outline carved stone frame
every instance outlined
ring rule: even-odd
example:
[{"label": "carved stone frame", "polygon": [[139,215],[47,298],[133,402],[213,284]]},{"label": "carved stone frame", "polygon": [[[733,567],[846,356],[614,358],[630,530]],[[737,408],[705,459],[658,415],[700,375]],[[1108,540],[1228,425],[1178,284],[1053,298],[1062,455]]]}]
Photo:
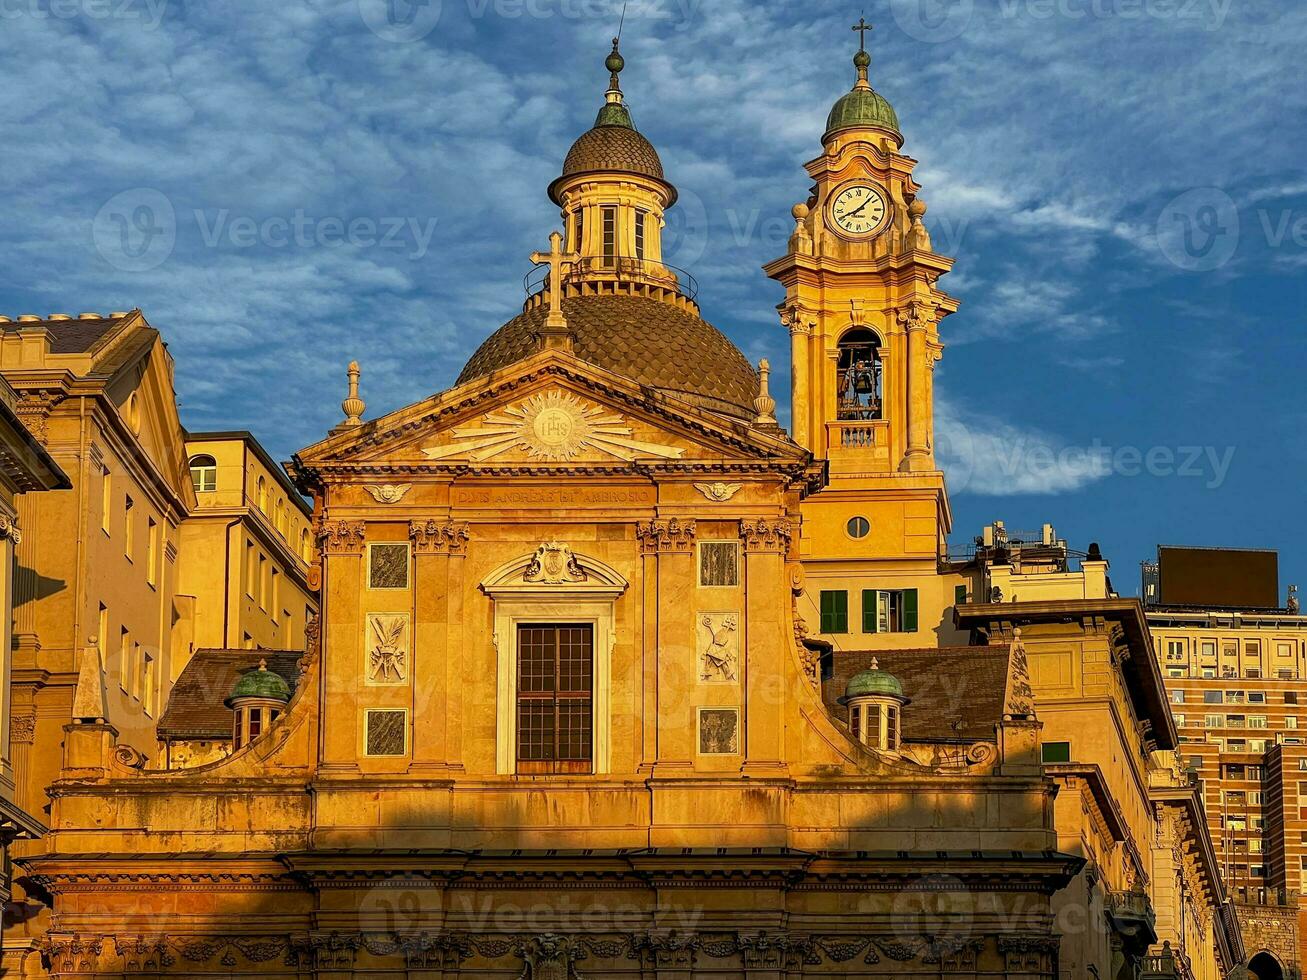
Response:
[{"label": "carved stone frame", "polygon": [[534,552],[500,566],[480,583],[481,590],[492,599],[494,610],[494,642],[497,650],[496,771],[499,775],[516,775],[516,680],[518,624],[525,623],[587,623],[593,628],[592,773],[598,775],[611,772],[611,662],[615,645],[614,608],[617,599],[626,591],[629,582],[614,569],[594,558],[575,552],[573,556],[585,577],[583,581],[558,583],[526,582],[523,576],[534,558]]}]

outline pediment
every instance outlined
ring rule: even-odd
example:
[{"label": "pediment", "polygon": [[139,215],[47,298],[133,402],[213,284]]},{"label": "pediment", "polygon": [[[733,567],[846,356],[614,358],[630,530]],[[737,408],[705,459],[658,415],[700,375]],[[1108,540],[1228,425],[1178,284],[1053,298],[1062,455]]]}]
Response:
[{"label": "pediment", "polygon": [[638,464],[733,460],[803,462],[807,454],[777,429],[762,429],[636,385],[568,355],[549,351],[521,363],[512,375],[505,372],[458,387],[326,441],[299,454],[301,464],[308,467],[336,462],[396,466],[406,469],[588,466],[607,467]]}]

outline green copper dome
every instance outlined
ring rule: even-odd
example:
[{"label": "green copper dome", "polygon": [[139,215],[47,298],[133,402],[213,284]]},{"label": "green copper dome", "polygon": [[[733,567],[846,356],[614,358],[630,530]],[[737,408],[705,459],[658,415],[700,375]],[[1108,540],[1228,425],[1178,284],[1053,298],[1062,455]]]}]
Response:
[{"label": "green copper dome", "polygon": [[289,701],[291,694],[289,684],[278,674],[267,669],[265,660],[257,668],[247,672],[238,680],[225,704],[229,707],[237,700],[251,698],[278,700],[284,702]]},{"label": "green copper dome", "polygon": [[841,704],[846,704],[852,699],[864,696],[889,697],[907,701],[902,686],[898,679],[888,672],[879,669],[877,664],[874,660],[872,667],[856,674],[847,682],[845,694],[839,700]]},{"label": "green copper dome", "polygon": [[864,128],[868,127],[886,129],[896,134],[900,134],[898,115],[888,101],[871,87],[868,81],[868,69],[871,59],[865,50],[855,54],[854,63],[858,73],[858,80],[853,89],[837,101],[829,116],[824,139],[839,130],[857,127]]}]

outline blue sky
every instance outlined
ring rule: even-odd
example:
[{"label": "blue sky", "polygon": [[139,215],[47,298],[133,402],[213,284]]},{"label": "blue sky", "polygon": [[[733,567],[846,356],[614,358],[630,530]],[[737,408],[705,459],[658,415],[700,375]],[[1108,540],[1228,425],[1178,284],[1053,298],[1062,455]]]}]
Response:
[{"label": "blue sky", "polygon": [[[1282,582],[1307,582],[1300,490],[1307,473],[1303,391],[1307,204],[1301,52],[1307,44],[1307,5],[1269,0],[871,0],[866,4],[708,0],[631,0],[624,33],[624,86],[638,126],[657,146],[682,199],[672,218],[672,261],[695,272],[705,314],[755,359],[770,356],[783,386],[789,345],[773,310],[783,293],[758,268],[782,252],[831,103],[852,85],[857,16],[873,20],[871,82],[896,106],[921,185],[936,249],[958,259],[944,284],[964,305],[942,328],[948,348],[937,374],[940,451],[949,473],[959,545],[995,517],[1022,528],[1050,521],[1077,546],[1100,541],[1122,592],[1137,590],[1138,564],[1159,542],[1280,548]],[[602,67],[622,0],[351,0],[246,4],[168,0],[0,0],[0,50],[10,67],[0,114],[8,155],[1,175],[0,310],[8,314],[143,309],[171,345],[185,424],[194,429],[250,427],[280,459],[317,439],[339,419],[346,362],[359,358],[370,417],[446,388],[479,341],[520,309],[529,252],[543,246],[558,214],[544,195],[573,139],[591,125],[607,80]]]}]

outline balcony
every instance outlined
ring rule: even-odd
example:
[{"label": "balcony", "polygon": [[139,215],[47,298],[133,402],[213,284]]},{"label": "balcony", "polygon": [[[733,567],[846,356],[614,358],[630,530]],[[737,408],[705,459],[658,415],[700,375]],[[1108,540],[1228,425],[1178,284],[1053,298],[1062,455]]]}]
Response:
[{"label": "balcony", "polygon": [[1173,950],[1169,942],[1164,943],[1160,951],[1150,953],[1144,957],[1143,967],[1140,976],[1141,980],[1195,980],[1189,959],[1183,951]]},{"label": "balcony", "polygon": [[[689,272],[666,263],[632,257],[612,255],[574,257],[567,261],[561,274],[562,298],[592,295],[627,295],[644,296],[668,301],[697,313],[698,283]],[[527,298],[523,308],[527,311],[549,305],[550,265],[546,263],[535,266],[523,279]]]},{"label": "balcony", "polygon": [[1126,892],[1110,892],[1107,897],[1107,914],[1113,928],[1121,937],[1126,948],[1138,951],[1145,950],[1157,941],[1156,916],[1147,893],[1140,889]]}]

